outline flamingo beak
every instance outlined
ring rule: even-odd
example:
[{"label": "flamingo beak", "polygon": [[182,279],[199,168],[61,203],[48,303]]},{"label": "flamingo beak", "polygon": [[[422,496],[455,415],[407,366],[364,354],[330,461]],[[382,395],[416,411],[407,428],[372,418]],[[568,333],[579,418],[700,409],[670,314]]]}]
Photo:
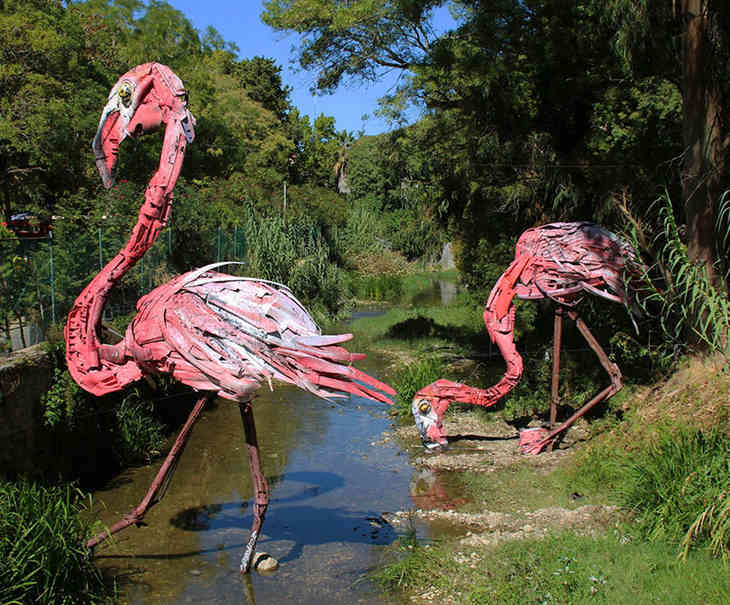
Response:
[{"label": "flamingo beak", "polygon": [[102,112],[97,131],[92,144],[96,165],[104,185],[108,190],[114,183],[119,145],[129,133],[126,128],[132,117],[136,112],[139,101],[140,90],[135,79],[129,73],[118,80],[109,95],[107,103]]},{"label": "flamingo beak", "polygon": [[430,451],[438,451],[448,449],[448,442],[444,434],[442,420],[427,398],[417,398],[412,401],[411,409],[419,435],[425,447]]},{"label": "flamingo beak", "polygon": [[114,184],[119,144],[125,137],[120,112],[115,110],[106,111],[106,107],[92,144],[92,148],[95,158],[95,162],[105,188],[109,189]]}]

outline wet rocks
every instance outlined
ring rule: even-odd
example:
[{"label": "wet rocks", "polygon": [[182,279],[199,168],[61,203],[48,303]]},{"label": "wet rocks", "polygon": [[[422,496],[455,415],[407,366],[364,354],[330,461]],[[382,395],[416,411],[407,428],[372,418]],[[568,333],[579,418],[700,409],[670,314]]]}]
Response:
[{"label": "wet rocks", "polygon": [[279,564],[277,560],[267,553],[263,552],[257,552],[254,557],[253,567],[257,572],[270,573],[278,569]]}]

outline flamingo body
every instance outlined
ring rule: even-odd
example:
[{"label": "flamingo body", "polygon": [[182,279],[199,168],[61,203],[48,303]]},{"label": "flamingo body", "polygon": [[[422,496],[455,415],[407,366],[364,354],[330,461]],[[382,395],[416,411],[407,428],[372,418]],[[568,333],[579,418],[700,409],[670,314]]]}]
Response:
[{"label": "flamingo body", "polygon": [[160,163],[145,192],[145,198],[129,240],[89,283],[72,305],[65,328],[67,365],[74,380],[87,391],[99,395],[117,391],[145,375],[166,373],[202,393],[142,502],[119,522],[86,543],[90,548],[132,524],[139,524],[150,506],[160,499],[192,428],[207,401],[217,395],[239,403],[255,490],[254,519],[240,567],[241,573],[249,571],[269,500],[269,488],[261,468],[251,398],[261,382],[275,380],[290,383],[326,399],[353,394],[391,404],[385,393],[395,395],[394,389],[349,365],[365,355],[352,354],[337,345],[352,338],[351,334],[323,336],[309,313],[284,285],[215,272],[218,263],[180,275],[141,298],[137,305],[138,314],[130,324],[121,343],[112,346],[100,341],[101,317],[110,291],[150,248],[168,221],[172,205],[172,192],[180,172],[186,146],[194,140],[195,117],[187,109],[187,93],[178,77],[166,66],[151,62],[135,67],[120,78],[110,93],[92,145],[103,184],[108,188],[113,184],[119,146],[125,138],[141,136],[165,125]]},{"label": "flamingo body", "polygon": [[354,381],[362,382],[392,394],[391,388],[348,364],[365,356],[351,353],[335,344],[351,339],[351,335],[323,336],[315,321],[287,287],[277,283],[217,273],[211,265],[179,276],[155,289],[139,300],[137,315],[129,325],[122,343],[105,349],[103,355],[107,359],[123,356],[134,359],[143,373],[166,373],[183,383],[201,391],[215,391],[221,397],[237,401],[246,401],[264,380],[271,386],[272,379],[292,384],[323,398],[342,397],[348,392],[388,403],[382,394]]}]

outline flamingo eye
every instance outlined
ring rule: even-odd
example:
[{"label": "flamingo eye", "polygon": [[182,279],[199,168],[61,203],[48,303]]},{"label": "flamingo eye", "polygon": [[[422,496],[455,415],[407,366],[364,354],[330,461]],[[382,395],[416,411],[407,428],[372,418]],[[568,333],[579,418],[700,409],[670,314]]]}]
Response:
[{"label": "flamingo eye", "polygon": [[134,87],[132,83],[128,81],[124,81],[120,87],[118,93],[123,105],[126,107],[129,107],[131,103]]},{"label": "flamingo eye", "polygon": [[418,409],[420,413],[425,415],[431,412],[431,404],[425,399],[420,401],[418,405]]}]

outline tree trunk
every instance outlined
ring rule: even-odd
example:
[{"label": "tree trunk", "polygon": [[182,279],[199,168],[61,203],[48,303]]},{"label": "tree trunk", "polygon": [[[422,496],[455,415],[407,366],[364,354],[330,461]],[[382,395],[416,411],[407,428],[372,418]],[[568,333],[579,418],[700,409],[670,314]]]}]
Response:
[{"label": "tree trunk", "polygon": [[16,311],[14,313],[16,317],[18,324],[20,332],[21,348],[26,348],[27,346],[24,333],[24,327],[22,317],[22,315]]},{"label": "tree trunk", "polygon": [[710,0],[681,0],[681,7],[684,24],[682,93],[683,97],[683,131],[685,150],[685,158],[682,177],[683,196],[687,225],[687,242],[689,259],[706,267],[713,282],[717,284],[718,278],[715,269],[714,237],[716,213],[715,206],[724,190],[726,140],[722,87],[712,61],[718,59],[714,52],[718,44],[724,45],[725,41],[716,38],[725,36],[725,32],[713,26],[712,14],[709,8]]},{"label": "tree trunk", "polygon": [[8,314],[4,314],[3,317],[4,323],[4,328],[8,345],[10,348],[8,352],[12,351],[12,339],[10,326]]}]

